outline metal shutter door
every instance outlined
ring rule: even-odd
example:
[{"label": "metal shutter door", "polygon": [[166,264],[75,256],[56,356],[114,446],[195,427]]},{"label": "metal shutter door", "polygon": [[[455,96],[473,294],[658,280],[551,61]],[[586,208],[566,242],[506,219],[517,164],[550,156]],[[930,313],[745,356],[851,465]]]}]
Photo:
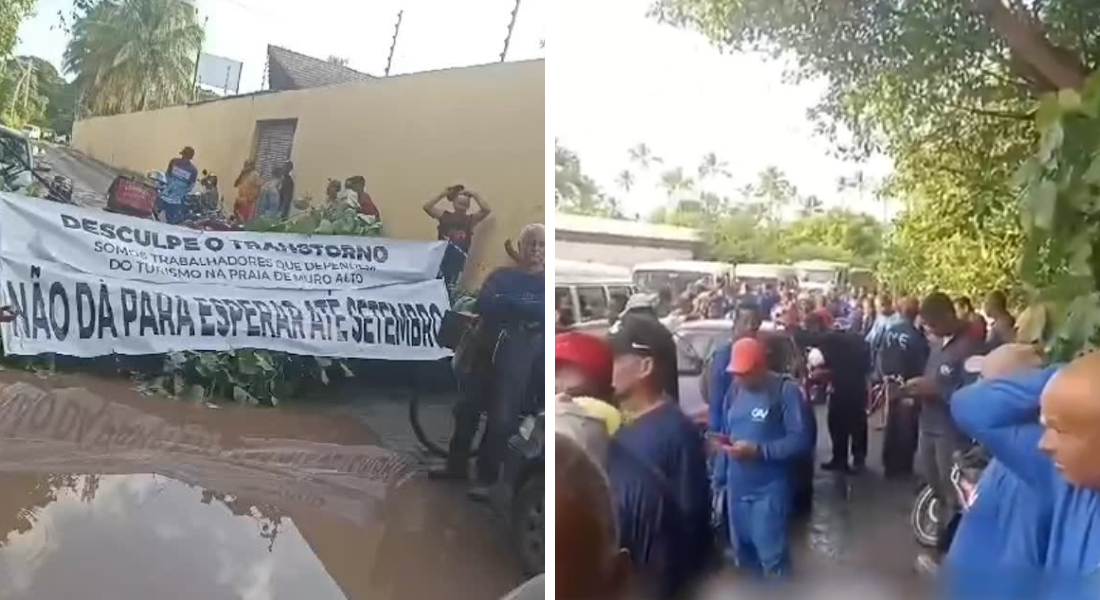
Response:
[{"label": "metal shutter door", "polygon": [[283,120],[281,121],[262,121],[257,123],[258,133],[258,140],[256,154],[256,164],[263,180],[267,180],[271,177],[275,167],[290,160],[294,137],[296,130],[296,120]]}]

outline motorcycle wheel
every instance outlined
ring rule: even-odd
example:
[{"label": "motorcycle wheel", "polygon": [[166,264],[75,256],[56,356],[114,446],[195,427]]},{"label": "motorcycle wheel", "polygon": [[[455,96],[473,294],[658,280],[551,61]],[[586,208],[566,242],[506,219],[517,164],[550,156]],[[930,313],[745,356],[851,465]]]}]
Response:
[{"label": "motorcycle wheel", "polygon": [[[421,395],[415,384],[412,389],[412,396],[409,403],[408,416],[412,430],[417,440],[427,453],[431,456],[444,459],[449,457],[449,451],[446,438],[441,439],[439,435],[434,435],[425,428],[421,415]],[[486,420],[483,414],[479,420],[478,430],[475,436],[470,456],[474,457],[479,454],[484,440],[485,424]],[[453,424],[449,430],[453,432]]]},{"label": "motorcycle wheel", "polygon": [[514,499],[512,521],[512,532],[515,544],[519,552],[525,572],[529,577],[543,572],[545,567],[545,547],[544,543],[545,515],[545,502],[544,475],[540,472],[533,475],[521,486]]},{"label": "motorcycle wheel", "polygon": [[917,543],[924,547],[931,548],[936,547],[938,540],[938,501],[931,486],[925,485],[921,490],[914,502],[910,518],[913,531]]}]

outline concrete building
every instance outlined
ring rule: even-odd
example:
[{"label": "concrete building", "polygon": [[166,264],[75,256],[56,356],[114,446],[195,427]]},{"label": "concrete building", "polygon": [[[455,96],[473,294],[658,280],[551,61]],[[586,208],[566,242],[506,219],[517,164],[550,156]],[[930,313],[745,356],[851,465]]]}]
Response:
[{"label": "concrete building", "polygon": [[544,60],[510,62],[378,78],[275,47],[269,49],[269,79],[273,90],[145,112],[81,120],[75,124],[72,145],[76,149],[111,166],[141,172],[164,168],[184,145],[196,148],[195,166],[219,174],[222,195],[230,207],[237,196],[232,185],[245,159],[256,158],[262,174],[269,174],[274,165],[291,159],[295,166],[296,196],[322,201],[327,181],[361,175],[380,210],[387,237],[414,239],[436,239],[436,224],[422,211],[422,205],[448,186],[460,183],[482,194],[494,209],[494,215],[476,229],[465,284],[477,285],[491,269],[509,262],[502,244],[529,222],[545,222],[545,160]]},{"label": "concrete building", "polygon": [[687,228],[631,221],[599,218],[555,213],[555,259],[590,262],[631,267],[640,263],[670,260],[690,260],[695,259],[702,248],[702,239],[699,231]]}]

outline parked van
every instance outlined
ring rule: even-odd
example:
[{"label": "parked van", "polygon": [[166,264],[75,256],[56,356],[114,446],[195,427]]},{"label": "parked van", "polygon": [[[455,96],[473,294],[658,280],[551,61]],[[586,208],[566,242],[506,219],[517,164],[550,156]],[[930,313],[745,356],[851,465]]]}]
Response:
[{"label": "parked van", "polygon": [[736,265],[735,270],[736,279],[738,283],[744,283],[756,287],[768,285],[777,286],[781,284],[793,285],[797,283],[797,271],[793,266],[776,264],[756,264],[744,263]]},{"label": "parked van", "polygon": [[728,281],[734,277],[734,267],[731,263],[702,261],[663,261],[651,263],[638,264],[632,270],[631,275],[634,285],[642,291],[656,294],[665,288],[670,288],[674,298],[680,295],[693,283],[700,282],[708,286],[714,286],[720,279]]},{"label": "parked van", "polygon": [[624,302],[634,291],[629,268],[610,265],[575,261],[555,260],[555,308],[559,325],[601,334],[606,332],[615,301],[620,299]]},{"label": "parked van", "polygon": [[42,135],[40,128],[36,126],[27,124],[23,128],[23,133],[28,139],[35,140],[40,140]]}]

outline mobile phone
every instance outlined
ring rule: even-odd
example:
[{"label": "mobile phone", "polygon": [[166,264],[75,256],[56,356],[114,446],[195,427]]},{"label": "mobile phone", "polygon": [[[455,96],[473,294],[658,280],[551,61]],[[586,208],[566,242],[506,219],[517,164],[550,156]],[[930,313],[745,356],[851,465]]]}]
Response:
[{"label": "mobile phone", "polygon": [[707,432],[705,435],[707,440],[716,442],[721,445],[726,446],[733,445],[728,435],[716,432]]}]

